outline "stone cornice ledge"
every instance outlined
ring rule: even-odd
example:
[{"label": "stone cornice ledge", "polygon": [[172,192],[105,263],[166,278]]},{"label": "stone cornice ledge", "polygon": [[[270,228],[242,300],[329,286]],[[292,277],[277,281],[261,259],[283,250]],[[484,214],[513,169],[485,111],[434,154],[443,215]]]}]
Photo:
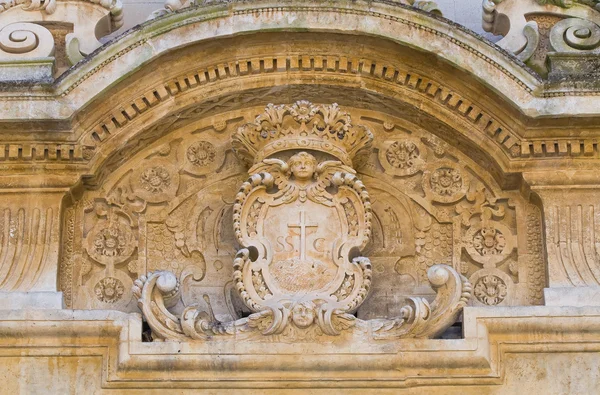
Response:
[{"label": "stone cornice ledge", "polygon": [[269,343],[268,347],[263,343],[223,342],[191,343],[170,342],[141,343],[141,319],[139,315],[108,311],[51,310],[23,311],[0,311],[0,355],[26,358],[44,356],[102,356],[102,388],[142,388],[146,387],[193,388],[298,388],[313,386],[318,379],[319,387],[392,388],[451,384],[474,385],[495,385],[503,383],[504,359],[509,353],[530,352],[545,353],[582,352],[597,353],[600,349],[600,308],[542,307],[466,308],[464,312],[464,340],[400,340],[393,349],[380,347],[376,344],[349,344],[345,345]]},{"label": "stone cornice ledge", "polygon": [[368,35],[389,39],[404,45],[435,54],[456,67],[474,75],[482,82],[528,116],[575,115],[598,114],[598,102],[596,97],[582,97],[586,92],[573,92],[575,97],[563,92],[560,97],[544,97],[543,82],[514,57],[475,34],[445,19],[436,17],[411,8],[384,1],[355,1],[351,2],[327,1],[267,1],[237,2],[186,9],[138,26],[101,48],[77,65],[49,87],[28,88],[28,94],[7,89],[0,96],[0,118],[5,120],[36,119],[67,120],[113,85],[158,57],[174,49],[209,40],[259,32],[288,31],[310,31]]}]

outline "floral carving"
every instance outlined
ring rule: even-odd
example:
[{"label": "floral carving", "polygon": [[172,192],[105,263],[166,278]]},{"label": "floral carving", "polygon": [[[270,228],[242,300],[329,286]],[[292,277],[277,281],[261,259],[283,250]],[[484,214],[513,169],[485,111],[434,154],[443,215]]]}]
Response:
[{"label": "floral carving", "polygon": [[113,262],[121,262],[128,258],[133,251],[132,239],[133,237],[130,229],[123,225],[116,223],[112,223],[96,232],[92,231],[91,238],[91,244],[88,248],[88,252],[91,257],[102,263]]},{"label": "floral carving", "polygon": [[472,203],[463,202],[456,207],[456,212],[460,215],[463,226],[468,228],[463,240],[467,251],[473,260],[488,268],[496,267],[508,258],[516,246],[516,240],[510,228],[499,221],[505,217],[505,210],[503,205],[498,204],[495,198],[486,195],[486,188],[480,185],[476,190],[467,194],[467,201]]},{"label": "floral carving", "polygon": [[348,234],[352,236],[359,236],[359,227],[360,223],[359,221],[357,212],[350,200],[343,200],[342,203],[346,216],[348,224]]},{"label": "floral carving", "polygon": [[421,185],[427,197],[433,201],[443,203],[454,203],[462,199],[467,194],[471,181],[470,173],[464,169],[461,165],[451,161],[444,160],[430,163],[424,172]]},{"label": "floral carving", "polygon": [[248,214],[247,225],[247,231],[249,235],[254,236],[257,234],[257,227],[260,214],[263,205],[264,204],[257,200],[252,205],[250,209]]},{"label": "floral carving", "polygon": [[482,255],[495,255],[502,254],[506,244],[505,238],[502,232],[492,227],[486,227],[476,232],[473,238],[473,246],[478,253]]},{"label": "floral carving", "polygon": [[399,169],[412,171],[415,167],[415,161],[420,157],[420,151],[415,143],[408,141],[403,141],[401,142],[395,142],[389,146],[386,152],[386,158],[389,164],[394,167]]},{"label": "floral carving", "polygon": [[265,283],[264,278],[261,272],[262,271],[253,271],[252,276],[252,282],[255,288],[257,293],[260,297],[264,298],[268,295],[272,295],[272,294]]},{"label": "floral carving", "polygon": [[306,123],[310,121],[316,114],[318,110],[318,108],[308,101],[302,100],[293,104],[290,108],[290,113],[294,118],[297,122]]},{"label": "floral carving", "polygon": [[215,159],[216,155],[216,151],[214,146],[210,142],[204,141],[199,141],[189,146],[186,152],[186,157],[189,162],[195,166],[199,167],[203,167],[207,166],[212,163]]},{"label": "floral carving", "polygon": [[346,274],[343,282],[339,289],[333,294],[337,299],[338,300],[342,300],[348,297],[350,293],[354,287],[355,283],[355,280],[354,275],[350,275]]},{"label": "floral carving", "polygon": [[147,191],[154,193],[160,193],[164,192],[168,189],[171,184],[171,177],[169,171],[163,166],[158,166],[150,167],[142,172],[140,176],[140,183],[143,188]]},{"label": "floral carving", "polygon": [[508,292],[507,286],[501,278],[495,275],[490,274],[479,278],[474,287],[474,295],[478,301],[484,304],[492,306],[502,303],[507,296]]},{"label": "floral carving", "polygon": [[[369,339],[395,339],[405,337],[435,337],[453,323],[473,292],[470,283],[450,266],[436,265],[428,269],[427,280],[438,295],[433,304],[421,297],[407,298],[407,304],[395,318],[369,321],[359,320],[353,314],[368,296],[373,278],[370,259],[360,255],[372,237],[373,210],[368,191],[353,167],[357,156],[372,154],[369,150],[373,136],[364,125],[352,126],[350,115],[335,105],[313,105],[305,100],[291,105],[268,105],[253,123],[241,125],[232,137],[232,148],[237,156],[251,166],[246,180],[239,186],[232,208],[233,231],[240,248],[234,259],[231,287],[250,311],[251,315],[232,321],[218,319],[213,312],[207,296],[202,296],[209,307],[184,301],[184,311],[169,312],[168,307],[175,307],[178,282],[176,274],[170,271],[162,271],[140,276],[132,290],[156,339],[206,340],[221,336],[231,336],[232,342],[247,338],[259,341],[270,341],[255,337],[258,332],[275,340],[292,332],[290,339],[306,339],[315,330],[322,336],[338,336],[344,331],[356,331],[349,335]],[[174,223],[168,225],[170,231],[202,234],[202,221],[195,221],[183,228]],[[417,139],[407,146],[409,159],[426,148]],[[389,141],[379,151],[380,155],[394,141]],[[178,150],[179,159],[186,154]],[[423,159],[419,154],[414,164]]]},{"label": "floral carving", "polygon": [[123,294],[125,290],[123,283],[118,279],[111,277],[106,277],[98,282],[94,287],[94,291],[97,297],[101,302],[108,303],[114,303],[120,299],[121,299]]},{"label": "floral carving", "polygon": [[462,175],[459,170],[448,167],[443,167],[435,170],[431,175],[430,182],[432,190],[437,194],[441,196],[451,196],[460,191],[463,185]]}]

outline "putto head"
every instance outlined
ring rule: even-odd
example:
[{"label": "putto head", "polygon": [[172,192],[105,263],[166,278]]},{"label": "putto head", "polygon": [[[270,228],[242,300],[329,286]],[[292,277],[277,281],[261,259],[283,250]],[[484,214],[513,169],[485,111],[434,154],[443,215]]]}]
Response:
[{"label": "putto head", "polygon": [[294,155],[289,159],[288,164],[291,172],[296,179],[297,180],[304,181],[308,180],[312,178],[315,172],[317,166],[317,162],[316,158],[312,155],[306,152],[301,152]]},{"label": "putto head", "polygon": [[291,313],[291,317],[292,321],[297,327],[302,329],[307,328],[313,324],[315,320],[316,315],[315,310],[316,307],[314,303],[310,301],[299,303],[293,307]]}]

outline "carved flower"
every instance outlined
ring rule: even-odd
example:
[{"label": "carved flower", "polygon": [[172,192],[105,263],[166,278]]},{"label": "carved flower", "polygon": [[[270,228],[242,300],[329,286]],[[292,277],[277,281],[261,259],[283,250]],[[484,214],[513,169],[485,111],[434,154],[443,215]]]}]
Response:
[{"label": "carved flower", "polygon": [[84,147],[82,151],[82,155],[84,160],[89,160],[93,157],[94,153],[95,152],[93,147]]},{"label": "carved flower", "polygon": [[297,122],[304,123],[308,122],[316,115],[317,111],[317,107],[308,101],[303,100],[297,102],[290,107],[290,113],[294,118]]},{"label": "carved flower", "polygon": [[483,256],[488,255],[497,255],[501,254],[504,249],[506,245],[506,241],[504,235],[498,230],[491,227],[487,227],[482,229],[475,234],[473,238],[473,246],[477,252]]},{"label": "carved flower", "polygon": [[160,193],[167,189],[171,182],[171,178],[170,174],[166,168],[162,166],[155,166],[144,170],[140,176],[140,183],[144,189],[150,192],[155,193]]},{"label": "carved flower", "polygon": [[247,228],[248,235],[252,237],[256,236],[257,232],[257,227],[258,221],[263,204],[259,201],[255,201],[252,205],[248,213]]},{"label": "carved flower", "polygon": [[415,163],[415,159],[419,157],[420,153],[418,148],[416,144],[412,142],[408,141],[402,142],[395,142],[391,145],[389,147],[386,152],[386,158],[390,165],[397,168],[402,169],[409,169],[413,167]]},{"label": "carved flower", "polygon": [[255,289],[257,293],[260,297],[264,299],[267,295],[271,295],[270,291],[265,283],[262,273],[259,271],[254,271],[252,275],[252,282]]},{"label": "carved flower", "polygon": [[500,303],[507,297],[507,287],[503,280],[497,276],[493,275],[488,275],[480,278],[475,285],[474,290],[474,294],[478,301],[484,304],[492,306]]},{"label": "carved flower", "polygon": [[128,239],[121,228],[115,224],[101,230],[96,236],[94,240],[94,253],[101,256],[111,257],[120,256],[126,251]]},{"label": "carved flower", "polygon": [[200,141],[195,143],[188,147],[186,154],[186,156],[190,163],[196,166],[201,167],[209,165],[210,163],[214,161],[216,155],[216,151],[213,145],[209,142],[204,141]]},{"label": "carved flower", "polygon": [[458,192],[462,187],[462,176],[458,170],[448,167],[437,168],[431,175],[430,180],[431,187],[434,192],[442,196],[450,196]]},{"label": "carved flower", "polygon": [[332,295],[336,297],[338,301],[342,300],[347,297],[351,292],[354,287],[355,281],[354,275],[346,275],[343,282],[336,292]]},{"label": "carved flower", "polygon": [[98,282],[94,287],[94,291],[98,299],[103,302],[108,303],[113,303],[121,299],[125,289],[123,283],[118,279],[111,277],[106,277]]}]

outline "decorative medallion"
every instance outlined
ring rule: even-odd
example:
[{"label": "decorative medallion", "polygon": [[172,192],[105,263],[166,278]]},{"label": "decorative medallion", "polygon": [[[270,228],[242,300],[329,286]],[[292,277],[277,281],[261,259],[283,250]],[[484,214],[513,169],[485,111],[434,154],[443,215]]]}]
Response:
[{"label": "decorative medallion", "polygon": [[147,191],[151,193],[162,193],[166,191],[170,186],[171,182],[171,176],[168,170],[163,166],[154,166],[145,169],[140,175],[139,184]]},{"label": "decorative medallion", "polygon": [[[213,136],[201,135],[206,139],[194,141],[185,145],[179,150],[178,159],[183,165],[182,169],[187,173],[198,176],[202,176],[213,173],[221,167],[225,159],[225,148],[222,144],[216,146],[213,142],[205,140]],[[220,138],[214,138],[214,141],[220,141]]]},{"label": "decorative medallion", "polygon": [[175,196],[179,185],[179,175],[172,164],[163,159],[150,159],[141,163],[140,167],[133,172],[130,177],[130,183],[134,194],[146,201],[150,203],[160,203],[168,200]]},{"label": "decorative medallion", "polygon": [[459,165],[449,162],[435,162],[430,165],[428,170],[425,171],[422,182],[422,186],[426,194],[434,201],[442,203],[453,203],[463,198],[467,192],[469,188],[470,179],[466,171]]},{"label": "decorative medallion", "polygon": [[474,295],[478,301],[484,304],[492,306],[499,304],[507,297],[507,286],[501,278],[491,274],[481,277],[474,286]]},{"label": "decorative medallion", "polygon": [[486,267],[495,267],[502,263],[509,257],[516,245],[516,239],[508,227],[501,223],[493,220],[486,220],[485,223],[471,226],[465,235],[464,240],[465,248],[472,259]]},{"label": "decorative medallion", "polygon": [[[251,166],[248,179],[240,185],[233,207],[233,229],[240,248],[233,262],[233,287],[247,308],[253,312],[249,317],[230,322],[221,322],[195,305],[188,305],[179,318],[166,310],[167,300],[174,298],[179,282],[171,272],[150,273],[136,281],[133,291],[139,299],[139,304],[156,337],[166,339],[191,339],[207,340],[217,336],[267,336],[274,335],[305,339],[317,333],[321,336],[336,336],[350,330],[365,338],[386,339],[433,336],[454,322],[471,293],[470,284],[449,266],[435,265],[429,270],[428,278],[438,297],[432,306],[425,298],[411,298],[406,306],[399,308],[403,316],[384,320],[362,321],[352,315],[367,297],[372,281],[371,262],[361,254],[371,237],[372,208],[368,191],[352,167],[370,152],[372,134],[365,126],[353,126],[350,116],[336,105],[316,105],[306,101],[299,101],[292,105],[269,105],[254,123],[241,126],[234,135],[232,142],[236,155]],[[418,162],[414,146],[394,147],[397,152],[389,157],[398,169],[413,166]],[[178,227],[174,219],[169,226],[174,229]]]},{"label": "decorative medallion", "polygon": [[210,142],[204,141],[199,141],[187,147],[186,153],[186,157],[189,162],[194,166],[199,167],[205,167],[211,164],[215,159],[216,155],[216,151],[214,147]]},{"label": "decorative medallion", "polygon": [[514,292],[514,284],[511,278],[505,273],[496,269],[483,269],[474,273],[470,279],[473,285],[474,302],[481,305],[490,306],[506,305],[513,298],[512,295]]},{"label": "decorative medallion", "polygon": [[405,140],[387,141],[383,143],[379,149],[379,160],[387,173],[396,176],[410,176],[424,169],[427,151],[419,141],[407,139]]},{"label": "decorative medallion", "polygon": [[98,282],[94,287],[94,291],[97,297],[101,302],[108,303],[113,303],[121,299],[125,290],[123,283],[118,279],[111,277],[106,277]]},{"label": "decorative medallion", "polygon": [[131,289],[133,282],[127,273],[122,270],[111,268],[107,266],[104,269],[93,274],[82,284],[82,291],[88,295],[89,300],[96,308],[109,309],[122,309],[131,304],[132,293]]},{"label": "decorative medallion", "polygon": [[111,264],[118,264],[128,259],[133,253],[135,246],[135,241],[131,227],[119,222],[100,221],[91,229],[86,238],[86,250],[89,256],[97,262],[104,265]]},{"label": "decorative medallion", "polygon": [[473,238],[472,244],[474,249],[482,256],[491,255],[497,255],[502,254],[504,249],[506,246],[506,240],[501,231],[491,227],[483,228],[476,232]]}]

